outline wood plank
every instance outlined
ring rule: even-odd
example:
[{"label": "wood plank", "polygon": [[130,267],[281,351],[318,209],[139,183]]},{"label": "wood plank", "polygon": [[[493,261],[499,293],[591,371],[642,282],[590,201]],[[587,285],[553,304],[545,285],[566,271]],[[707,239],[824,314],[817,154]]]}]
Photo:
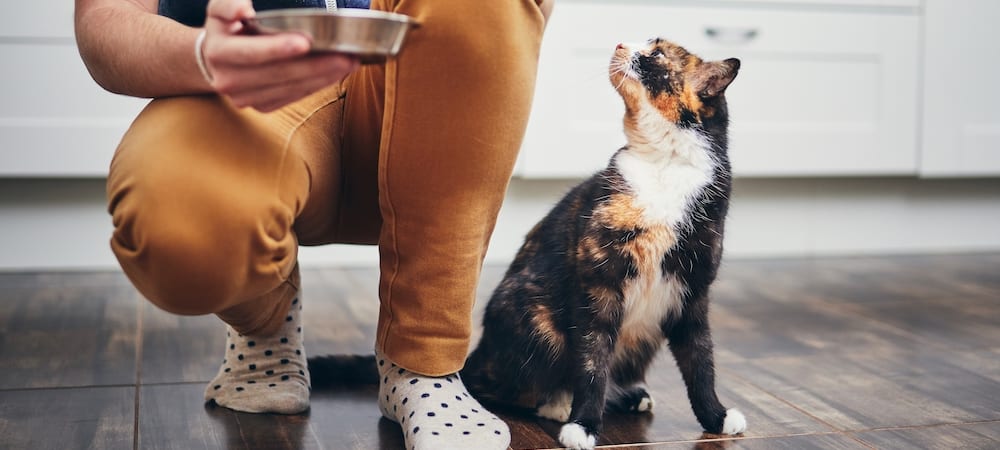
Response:
[{"label": "wood plank", "polygon": [[143,386],[140,393],[139,448],[154,450],[241,449],[303,449],[328,448],[319,445],[312,433],[309,415],[242,414],[222,407],[205,404],[203,398],[204,385],[192,383],[149,386]]},{"label": "wood plank", "polygon": [[617,450],[668,450],[689,449],[693,448],[697,450],[734,450],[743,449],[754,450],[758,449],[775,450],[841,450],[868,449],[868,447],[850,437],[838,434],[822,434],[820,435],[810,435],[779,437],[763,439],[704,440],[694,442],[672,443],[664,443],[619,447],[613,447]]},{"label": "wood plank", "polygon": [[886,430],[882,430],[853,434],[859,439],[879,449],[933,449],[994,450],[1000,447],[1000,422],[985,423]]},{"label": "wood plank", "polygon": [[729,368],[754,384],[841,431],[862,430],[883,427],[916,426],[1000,419],[996,393],[1000,391],[1000,384],[996,380],[951,364],[947,353],[915,352],[865,355],[860,348],[857,355],[801,356],[763,358]]},{"label": "wood plank", "polygon": [[798,301],[790,302],[762,297],[756,304],[734,303],[729,297],[717,297],[712,305],[711,320],[717,351],[722,361],[774,357],[829,355],[833,353],[856,353],[860,348],[871,354],[891,353],[898,350],[911,347],[919,341],[918,330],[907,327],[901,327],[863,315],[855,304],[822,300],[803,296]]},{"label": "wood plank", "polygon": [[377,319],[379,309],[377,277],[377,270],[370,269],[340,269],[306,270],[302,272],[302,285],[304,327],[306,352],[310,355],[339,354],[373,354]]},{"label": "wood plank", "polygon": [[[616,422],[609,421],[609,429],[606,435],[607,442],[627,443],[690,440],[700,438],[703,432],[692,411],[681,376],[668,350],[656,360],[647,377],[649,392],[657,403],[652,415],[642,434],[635,434],[640,428],[634,427],[624,434],[617,431]],[[727,408],[738,408],[746,417],[749,424],[745,437],[760,437],[833,431],[830,427],[814,420],[745,380],[740,373],[727,369],[718,369],[716,378],[717,390],[720,399]]]},{"label": "wood plank", "polygon": [[137,332],[137,295],[121,274],[110,272],[94,273],[0,274],[0,358],[4,363],[4,370],[0,371],[0,389],[134,384],[136,367],[135,360]]},{"label": "wood plank", "polygon": [[993,261],[983,255],[971,255],[967,263],[948,255],[930,257],[829,259],[801,262],[801,267],[795,268],[792,261],[751,261],[730,265],[715,285],[715,312],[725,312],[712,319],[714,324],[727,321],[715,327],[720,352],[736,353],[737,358],[824,354],[835,352],[856,353],[857,348],[875,354],[926,346],[941,350],[983,350],[1000,347],[1000,276],[981,267]]},{"label": "wood plank", "polygon": [[134,387],[87,387],[85,388],[37,389],[9,391],[0,391],[0,447],[11,449],[53,450],[88,449],[132,449],[133,443]]},{"label": "wood plank", "polygon": [[141,384],[189,382],[209,382],[218,370],[225,351],[225,332],[224,323],[214,316],[180,316],[163,311],[145,300],[142,306],[142,353]]},{"label": "wood plank", "polygon": [[378,387],[373,385],[360,387],[331,389],[313,393],[310,418],[313,422],[312,430],[318,440],[327,448],[344,449],[403,449],[403,437],[400,427],[395,423],[383,418],[377,407]]}]

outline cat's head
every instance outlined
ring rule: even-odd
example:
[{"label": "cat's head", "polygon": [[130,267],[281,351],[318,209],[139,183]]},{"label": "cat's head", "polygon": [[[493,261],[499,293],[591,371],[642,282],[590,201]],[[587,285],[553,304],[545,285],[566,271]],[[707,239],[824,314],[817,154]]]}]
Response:
[{"label": "cat's head", "polygon": [[735,78],[740,67],[740,61],[734,58],[718,61],[705,61],[677,45],[660,38],[654,38],[644,44],[636,45],[619,44],[612,58],[609,71],[611,81],[624,100],[630,115],[655,108],[663,118],[683,128],[688,128],[715,119],[726,121],[726,111],[724,95],[726,89]]}]

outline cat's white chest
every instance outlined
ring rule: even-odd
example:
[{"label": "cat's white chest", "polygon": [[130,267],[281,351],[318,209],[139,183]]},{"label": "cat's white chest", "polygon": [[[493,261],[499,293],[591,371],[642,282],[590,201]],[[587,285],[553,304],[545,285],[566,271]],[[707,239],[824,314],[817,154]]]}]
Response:
[{"label": "cat's white chest", "polygon": [[662,258],[671,251],[682,228],[691,223],[691,216],[700,195],[712,184],[717,163],[710,151],[710,144],[694,130],[683,130],[672,126],[661,130],[657,141],[645,141],[641,146],[630,143],[630,147],[616,157],[617,168],[628,186],[633,205],[641,210],[641,227],[648,231],[657,227],[667,227],[673,232],[664,234],[670,239],[661,239],[635,244],[645,246],[643,253],[648,256],[638,266],[638,276],[624,282],[624,312],[616,358],[624,357],[623,353],[639,342],[658,343],[663,339],[661,325],[667,317],[681,315],[687,287],[679,277],[663,274],[661,267]]},{"label": "cat's white chest", "polygon": [[697,131],[674,128],[665,131],[660,141],[632,146],[615,157],[618,170],[628,186],[635,206],[642,209],[644,222],[648,224],[662,224],[676,230],[689,222],[691,212],[698,197],[713,181],[716,162],[710,150],[710,145]]}]

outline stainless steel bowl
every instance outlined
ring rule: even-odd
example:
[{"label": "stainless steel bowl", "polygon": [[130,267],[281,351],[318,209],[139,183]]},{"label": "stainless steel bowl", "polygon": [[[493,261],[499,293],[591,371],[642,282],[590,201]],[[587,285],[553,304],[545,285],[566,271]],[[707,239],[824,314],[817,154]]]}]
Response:
[{"label": "stainless steel bowl", "polygon": [[407,32],[418,23],[406,15],[363,9],[341,9],[329,12],[321,9],[310,9],[300,8],[272,10],[260,12],[255,17],[244,22],[250,32],[268,34],[282,32],[301,32],[312,37],[312,51],[331,51],[358,55],[364,64],[382,63],[389,57],[397,55],[402,48]]}]

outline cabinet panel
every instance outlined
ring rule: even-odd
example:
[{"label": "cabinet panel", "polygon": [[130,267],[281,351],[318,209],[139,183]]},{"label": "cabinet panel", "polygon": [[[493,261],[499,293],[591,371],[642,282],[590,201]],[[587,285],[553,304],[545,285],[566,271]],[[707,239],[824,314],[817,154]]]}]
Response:
[{"label": "cabinet panel", "polygon": [[8,38],[72,38],[74,31],[73,17],[74,7],[74,2],[70,0],[35,0],[27,1],[5,0],[0,3],[0,36]]},{"label": "cabinet panel", "polygon": [[839,7],[843,6],[852,7],[897,7],[916,8],[920,6],[920,0],[719,0],[727,2],[759,5],[763,3],[777,4],[793,6],[835,6]]},{"label": "cabinet panel", "polygon": [[576,177],[602,167],[614,150],[625,143],[621,131],[622,103],[607,80],[608,61],[617,42],[640,42],[657,35],[667,38],[710,60],[738,56],[743,62],[740,75],[729,91],[731,125],[731,155],[737,176],[766,176],[916,174],[917,58],[918,17],[914,15],[766,10],[749,8],[654,6],[644,4],[607,6],[591,4],[562,3],[555,10],[543,45],[536,96],[518,174],[527,177]]},{"label": "cabinet panel", "polygon": [[139,99],[109,94],[94,83],[87,72],[73,44],[20,44],[0,44],[0,60],[17,62],[18,70],[4,72],[4,82],[0,86],[0,132],[0,176],[104,176],[115,148],[121,136],[146,101]]},{"label": "cabinet panel", "polygon": [[925,176],[975,176],[1000,175],[1000,97],[1000,89],[997,85],[996,75],[1000,68],[997,45],[1000,35],[996,22],[1000,15],[1000,2],[993,0],[927,0],[926,11],[924,72],[925,76],[924,92],[923,141],[921,164],[921,174]]}]

